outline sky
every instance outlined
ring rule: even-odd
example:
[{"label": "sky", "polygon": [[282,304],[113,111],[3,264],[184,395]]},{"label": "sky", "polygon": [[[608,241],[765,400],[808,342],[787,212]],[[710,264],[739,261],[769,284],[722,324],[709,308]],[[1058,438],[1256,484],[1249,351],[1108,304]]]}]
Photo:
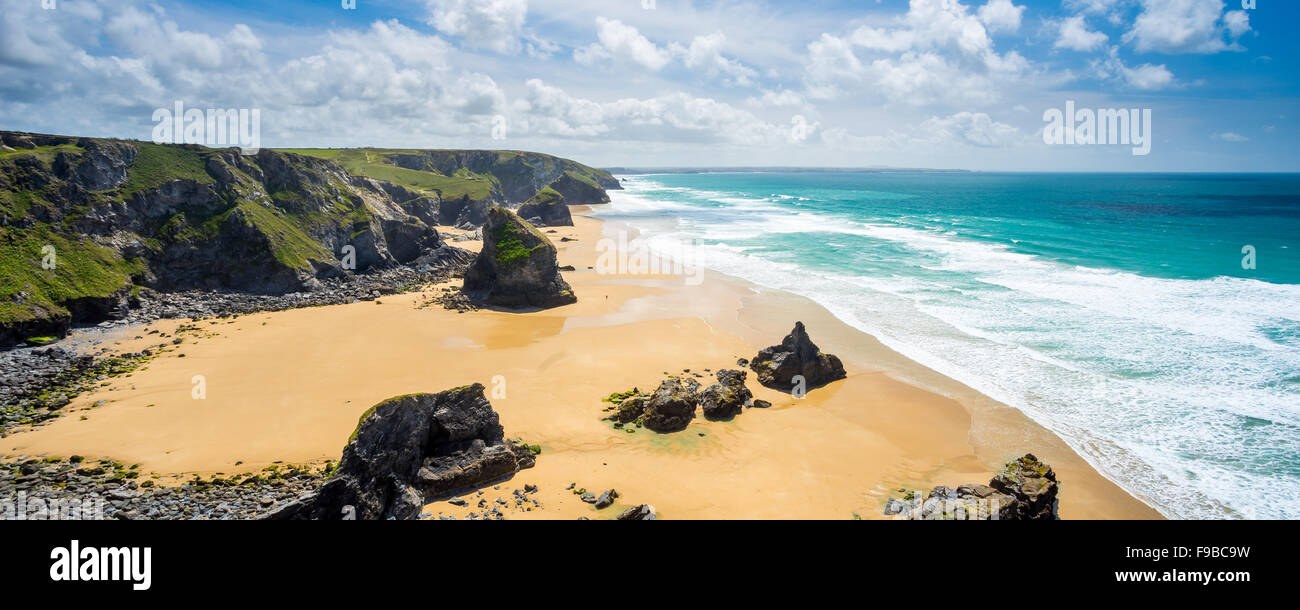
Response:
[{"label": "sky", "polygon": [[[998,171],[1298,171],[1300,162],[1300,83],[1290,70],[1300,56],[1300,2],[1291,0],[460,0],[0,0],[0,129],[151,140],[157,111],[181,101],[189,108],[257,109],[263,147],[493,148],[547,152],[601,167],[763,166],[912,167]],[[1081,110],[1150,109],[1150,153],[1135,156],[1133,146],[1044,142],[1045,115],[1069,102]]]}]

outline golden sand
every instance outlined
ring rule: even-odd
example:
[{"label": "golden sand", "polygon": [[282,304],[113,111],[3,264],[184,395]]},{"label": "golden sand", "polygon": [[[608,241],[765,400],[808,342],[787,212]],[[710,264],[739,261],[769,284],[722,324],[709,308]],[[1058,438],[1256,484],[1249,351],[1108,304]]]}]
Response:
[{"label": "golden sand", "polygon": [[[482,500],[507,499],[509,518],[610,518],[622,507],[649,502],[667,519],[716,518],[879,519],[885,499],[900,490],[987,481],[1004,461],[1030,451],[1053,466],[1062,482],[1061,515],[1065,518],[1160,518],[1157,513],[1100,475],[1054,435],[1015,411],[902,357],[808,300],[711,274],[695,287],[677,277],[616,277],[593,271],[603,223],[578,215],[575,226],[548,235],[560,250],[560,263],[578,269],[564,274],[580,298],[577,304],[535,313],[484,311],[461,314],[423,305],[439,288],[355,304],[242,316],[231,321],[162,321],[148,327],[170,333],[183,322],[202,326],[211,337],[192,338],[134,374],[75,401],[66,415],[43,427],[0,439],[0,454],[111,457],[160,476],[252,472],[276,462],[303,463],[337,458],[363,411],[387,397],[416,392],[435,392],[477,381],[484,385],[508,435],[542,447],[537,466],[483,492]],[[756,396],[774,403],[771,409],[750,409],[728,423],[697,419],[686,431],[666,436],[640,429],[630,434],[603,421],[603,396],[633,388],[652,391],[666,374],[686,375],[727,368],[781,339],[799,319],[806,323],[814,342],[843,359],[850,378],[796,399],[749,382]],[[578,500],[569,485],[597,493],[613,487],[623,496],[615,507],[600,511]],[[541,509],[515,510],[509,491],[537,484]],[[474,494],[469,509],[438,501],[427,508],[432,514],[465,515],[480,498]],[[117,342],[112,349],[134,351],[160,343],[155,337]],[[206,398],[192,398],[195,375],[205,382]]]}]

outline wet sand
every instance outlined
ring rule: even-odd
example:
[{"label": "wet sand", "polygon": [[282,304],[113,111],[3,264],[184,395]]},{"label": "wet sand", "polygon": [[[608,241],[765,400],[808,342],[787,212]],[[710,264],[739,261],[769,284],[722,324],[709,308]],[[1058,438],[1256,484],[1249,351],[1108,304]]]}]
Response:
[{"label": "wet sand", "polygon": [[[1004,461],[1030,451],[1052,465],[1061,481],[1062,518],[1155,519],[1160,515],[1103,477],[1054,435],[1011,409],[904,358],[806,299],[710,273],[696,286],[677,276],[614,275],[595,272],[598,239],[618,228],[580,215],[576,225],[547,234],[556,244],[579,303],[529,314],[486,310],[461,314],[425,304],[441,287],[372,302],[243,316],[233,320],[163,321],[147,327],[171,334],[181,324],[201,326],[209,336],[192,337],[145,368],[74,401],[66,415],[41,428],[0,438],[0,454],[111,457],[165,477],[255,472],[275,462],[308,463],[337,458],[363,411],[387,397],[415,392],[433,392],[474,382],[483,383],[509,437],[542,447],[537,466],[483,492],[485,501],[508,500],[507,518],[612,518],[622,506],[653,504],[663,519],[823,519],[880,519],[885,499],[899,490],[987,481]],[[666,374],[700,373],[705,386],[714,382],[712,373],[779,341],[800,319],[816,343],[843,359],[850,378],[814,391],[802,400],[748,382],[756,397],[773,402],[771,409],[749,409],[730,422],[711,422],[699,417],[685,432],[664,436],[642,429],[630,434],[603,421],[604,396],[636,387],[651,392]],[[622,495],[615,507],[598,512],[567,488],[597,492],[614,487]],[[517,511],[509,492],[526,484],[539,485],[540,510]],[[438,501],[427,508],[434,516],[480,512],[473,493],[468,509]],[[110,346],[128,352],[159,344],[156,334],[143,340],[125,339]],[[193,398],[195,376],[202,376],[207,397]]]}]

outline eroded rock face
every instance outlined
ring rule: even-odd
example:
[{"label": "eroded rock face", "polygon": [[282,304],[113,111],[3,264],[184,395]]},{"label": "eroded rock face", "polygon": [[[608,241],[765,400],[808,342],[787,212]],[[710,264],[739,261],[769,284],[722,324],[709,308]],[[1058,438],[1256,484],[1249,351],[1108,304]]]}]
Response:
[{"label": "eroded rock face", "polygon": [[501,207],[494,207],[489,211],[484,233],[483,249],[465,275],[464,292],[473,300],[483,304],[514,308],[548,308],[575,303],[577,299],[571,288],[560,275],[557,263],[557,250],[545,236],[513,212]]},{"label": "eroded rock face", "polygon": [[1030,453],[1009,463],[993,477],[989,485],[975,484],[962,485],[954,489],[943,486],[935,487],[922,499],[916,496],[889,500],[885,509],[885,515],[902,515],[909,519],[932,520],[1058,520],[1058,499],[1059,485],[1051,468]]},{"label": "eroded rock face", "polygon": [[842,363],[836,356],[822,353],[809,337],[802,322],[797,322],[792,332],[783,339],[781,345],[764,348],[748,365],[756,373],[758,381],[763,385],[788,392],[795,386],[794,377],[803,376],[807,389],[816,388],[846,377]]},{"label": "eroded rock face", "polygon": [[379,403],[364,416],[346,447],[335,475],[315,492],[272,513],[266,518],[336,520],[352,517],[359,520],[390,519],[415,519],[428,499],[450,491],[483,485],[534,465],[536,459],[528,449],[506,441],[497,414],[484,396],[484,386],[476,384],[439,393],[401,396]]},{"label": "eroded rock face", "polygon": [[518,208],[517,214],[536,226],[573,226],[573,220],[565,197],[553,189],[549,188],[543,190]]},{"label": "eroded rock face", "polygon": [[717,372],[718,383],[707,387],[701,394],[700,403],[705,417],[712,419],[725,419],[740,414],[743,410],[746,403],[752,399],[752,393],[745,385],[747,374],[741,371],[723,369]]},{"label": "eroded rock face", "polygon": [[663,433],[680,431],[686,428],[694,417],[700,398],[693,386],[683,384],[679,379],[673,378],[664,381],[644,405],[643,426],[651,430]]}]

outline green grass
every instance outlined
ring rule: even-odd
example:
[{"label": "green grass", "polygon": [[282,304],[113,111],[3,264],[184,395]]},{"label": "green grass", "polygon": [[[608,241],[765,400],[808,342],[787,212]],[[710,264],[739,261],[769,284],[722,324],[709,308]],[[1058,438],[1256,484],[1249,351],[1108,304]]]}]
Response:
[{"label": "green grass", "polygon": [[83,153],[84,149],[74,144],[62,144],[64,145],[47,146],[43,146],[30,149],[18,149],[11,151],[0,151],[0,162],[6,161],[29,155],[38,158],[46,165],[52,163],[59,153],[66,153],[76,155]]},{"label": "green grass", "polygon": [[508,269],[522,265],[531,257],[532,253],[539,249],[544,248],[545,244],[540,244],[531,248],[527,247],[523,240],[523,233],[520,232],[515,223],[508,222],[497,226],[493,236],[497,245],[496,261],[501,269]]},{"label": "green grass", "polygon": [[357,175],[393,183],[412,190],[438,193],[442,199],[458,199],[483,200],[489,198],[494,183],[491,178],[477,175],[470,172],[459,172],[453,176],[447,176],[437,173],[404,168],[387,162],[390,156],[400,154],[420,154],[421,151],[411,150],[335,149],[286,149],[279,151],[330,160],[339,164],[352,175]]},{"label": "green grass", "polygon": [[125,200],[136,194],[147,191],[172,181],[186,179],[205,184],[213,183],[214,179],[206,171],[206,162],[212,152],[197,146],[163,145],[146,142],[135,142],[138,154],[129,170],[127,181],[122,186],[119,194]]},{"label": "green grass", "polygon": [[245,202],[236,206],[251,224],[261,230],[271,241],[272,253],[276,260],[286,266],[297,269],[310,269],[312,260],[322,261],[332,260],[333,255],[305,233],[298,225],[257,203]]},{"label": "green grass", "polygon": [[552,205],[563,201],[563,197],[559,192],[548,186],[539,192],[526,203],[533,204]]},{"label": "green grass", "polygon": [[[123,260],[114,251],[97,245],[84,237],[57,233],[49,226],[39,224],[32,228],[0,227],[0,322],[7,323],[44,318],[50,313],[68,313],[60,304],[72,299],[83,297],[106,297],[131,284],[131,276],[144,270],[141,262]],[[42,269],[43,249],[46,245],[54,246],[56,265],[53,270]],[[23,304],[14,301],[19,291],[30,293]]]}]

